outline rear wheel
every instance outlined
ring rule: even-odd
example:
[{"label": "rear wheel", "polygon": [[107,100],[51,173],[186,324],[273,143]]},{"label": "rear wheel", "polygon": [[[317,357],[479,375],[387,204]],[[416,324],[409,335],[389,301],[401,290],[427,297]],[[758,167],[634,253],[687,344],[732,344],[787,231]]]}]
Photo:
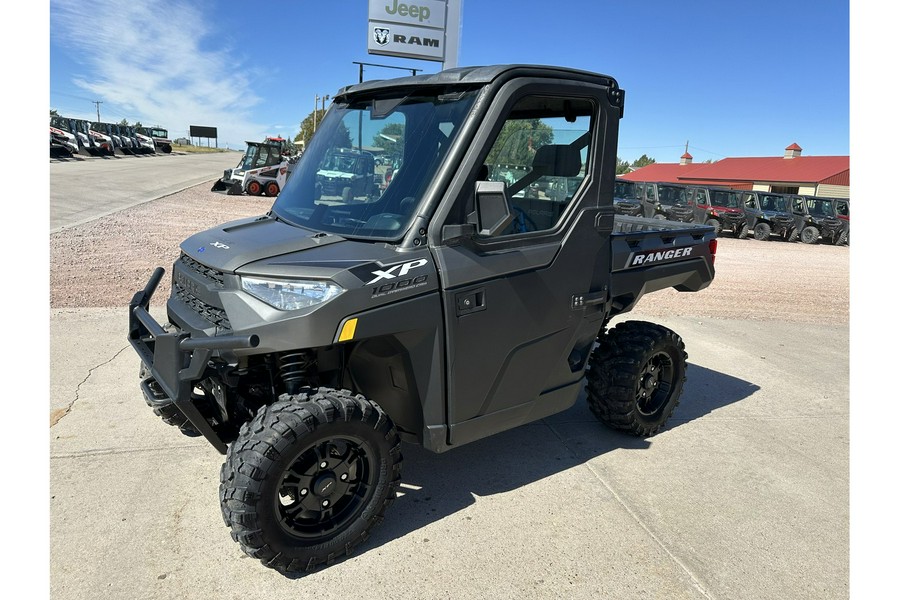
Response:
[{"label": "rear wheel", "polygon": [[800,239],[802,243],[809,244],[815,244],[818,242],[820,233],[816,227],[812,226],[807,226],[802,229],[800,235]]},{"label": "rear wheel", "polygon": [[280,191],[278,184],[274,182],[268,182],[265,187],[265,192],[267,196],[274,197],[278,195]]},{"label": "rear wheel", "polygon": [[661,429],[678,404],[686,377],[686,354],[683,342],[675,332],[656,324],[637,321],[625,321],[598,339],[599,345],[591,354],[587,377],[586,389],[589,407],[598,420],[613,428],[638,436],[652,436]]},{"label": "rear wheel", "polygon": [[230,445],[221,473],[220,496],[223,518],[232,531],[232,537],[248,555],[261,560],[265,565],[284,572],[310,571],[319,564],[330,564],[338,558],[351,553],[354,547],[368,538],[370,530],[383,520],[384,511],[394,499],[400,479],[401,458],[399,437],[391,420],[375,403],[349,392],[322,388],[314,393],[282,397],[272,405],[262,407],[252,420],[243,425],[237,440]]},{"label": "rear wheel", "polygon": [[771,235],[771,227],[768,223],[760,222],[755,226],[754,231],[754,239],[761,241],[765,241],[769,239]]}]

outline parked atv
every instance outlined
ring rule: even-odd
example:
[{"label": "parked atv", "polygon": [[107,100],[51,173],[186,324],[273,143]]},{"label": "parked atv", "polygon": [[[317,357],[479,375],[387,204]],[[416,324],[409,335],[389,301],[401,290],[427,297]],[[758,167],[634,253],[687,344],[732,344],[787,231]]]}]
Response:
[{"label": "parked atv", "polygon": [[643,200],[644,216],[659,219],[689,223],[694,221],[694,211],[688,204],[687,193],[688,189],[686,185],[667,183],[644,182],[643,187]]},{"label": "parked atv", "polygon": [[[515,65],[453,69],[435,74],[352,85],[340,90],[286,187],[265,214],[213,227],[185,239],[174,262],[164,327],[148,309],[165,270],[159,266],[130,302],[128,339],[142,362],[140,390],[153,411],[187,435],[201,435],[226,458],[220,472],[219,497],[223,520],[245,553],[272,568],[295,574],[333,563],[366,542],[401,488],[402,440],[440,453],[568,409],[582,396],[595,417],[610,428],[645,438],[662,430],[680,401],[688,367],[685,343],[676,332],[652,322],[629,320],[608,328],[611,318],[629,312],[644,294],[666,289],[696,293],[712,283],[717,242],[712,227],[613,214],[615,152],[625,96],[612,77],[556,67]],[[388,119],[403,124],[403,167],[384,191],[370,198],[368,184],[323,186],[324,173],[347,172],[369,177],[365,153],[345,152],[348,122],[363,131],[378,131]],[[532,129],[527,168],[512,181],[490,180],[503,170],[505,132]],[[563,178],[572,196],[543,194]],[[333,164],[335,158],[360,158],[359,168]],[[559,492],[570,500],[580,492],[576,487]]]},{"label": "parked atv", "polygon": [[688,190],[688,205],[693,211],[693,221],[713,226],[718,236],[723,231],[729,231],[733,236],[738,237],[746,223],[746,216],[741,201],[739,192],[729,188],[690,186]]},{"label": "parked atv", "polygon": [[[832,244],[839,245],[849,244],[849,202],[845,199],[816,197],[812,196],[797,196],[793,198],[792,209],[796,233],[793,239],[797,239],[806,244],[815,244],[821,241]],[[845,218],[840,218],[837,209],[838,205],[845,214]]]},{"label": "parked atv", "polygon": [[746,239],[752,231],[754,239],[761,241],[769,240],[773,235],[781,237],[784,241],[791,241],[796,238],[795,219],[791,212],[789,199],[786,195],[774,193],[757,191],[742,192],[742,200],[746,217],[746,222],[739,234],[740,239]]},{"label": "parked atv", "polygon": [[638,185],[634,182],[617,178],[615,183],[613,203],[616,213],[631,216],[643,216],[643,209],[639,195]]}]

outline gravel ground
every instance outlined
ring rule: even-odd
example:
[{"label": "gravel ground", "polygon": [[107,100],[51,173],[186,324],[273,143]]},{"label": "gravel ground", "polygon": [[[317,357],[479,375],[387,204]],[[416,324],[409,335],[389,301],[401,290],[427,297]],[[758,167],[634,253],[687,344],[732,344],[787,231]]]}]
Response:
[{"label": "gravel ground", "polygon": [[[178,255],[180,242],[196,232],[224,222],[265,213],[273,201],[267,197],[229,196],[210,192],[210,182],[50,235],[50,308],[126,307],[135,291],[142,289],[156,265],[169,268]],[[696,294],[680,293],[671,289],[649,294],[638,302],[636,309],[643,315],[783,321],[802,323],[849,323],[849,248],[774,241],[736,240],[727,235],[719,240],[715,279],[708,289]],[[166,275],[155,295],[156,303],[169,296],[169,279]]]}]

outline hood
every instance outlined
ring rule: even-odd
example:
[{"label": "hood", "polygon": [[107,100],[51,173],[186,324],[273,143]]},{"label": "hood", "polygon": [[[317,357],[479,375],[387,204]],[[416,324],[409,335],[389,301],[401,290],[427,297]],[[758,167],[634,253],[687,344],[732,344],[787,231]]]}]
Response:
[{"label": "hood", "polygon": [[207,266],[227,273],[235,273],[243,267],[251,265],[247,270],[255,274],[286,277],[295,276],[300,268],[322,276],[359,265],[396,258],[396,253],[391,246],[381,243],[351,241],[334,234],[318,232],[289,224],[272,216],[265,215],[223,224],[193,235],[181,244],[181,250],[190,257]]}]

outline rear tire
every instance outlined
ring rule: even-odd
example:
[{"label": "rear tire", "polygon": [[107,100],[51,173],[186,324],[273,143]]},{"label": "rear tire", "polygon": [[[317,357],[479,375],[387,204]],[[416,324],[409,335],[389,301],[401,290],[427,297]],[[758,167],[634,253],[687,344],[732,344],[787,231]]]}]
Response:
[{"label": "rear tire", "polygon": [[770,239],[771,233],[771,227],[768,223],[760,222],[755,226],[754,231],[754,239],[761,241],[766,241]]},{"label": "rear tire", "polygon": [[312,394],[284,395],[272,405],[262,407],[253,419],[242,426],[237,440],[230,445],[221,473],[220,498],[224,521],[245,553],[282,572],[305,572],[349,554],[353,548],[368,538],[370,530],[382,521],[385,510],[394,499],[400,479],[401,462],[400,439],[391,420],[378,405],[350,391],[321,388]]},{"label": "rear tire", "polygon": [[686,379],[687,355],[680,336],[667,328],[653,323],[627,320],[597,339],[600,345],[591,353],[587,375],[586,389],[589,408],[598,420],[611,427],[637,436],[646,437],[656,434],[665,424],[678,404]]},{"label": "rear tire", "polygon": [[814,244],[818,243],[819,238],[820,234],[819,230],[813,226],[808,226],[803,228],[800,234],[800,239],[802,243],[809,244]]}]

